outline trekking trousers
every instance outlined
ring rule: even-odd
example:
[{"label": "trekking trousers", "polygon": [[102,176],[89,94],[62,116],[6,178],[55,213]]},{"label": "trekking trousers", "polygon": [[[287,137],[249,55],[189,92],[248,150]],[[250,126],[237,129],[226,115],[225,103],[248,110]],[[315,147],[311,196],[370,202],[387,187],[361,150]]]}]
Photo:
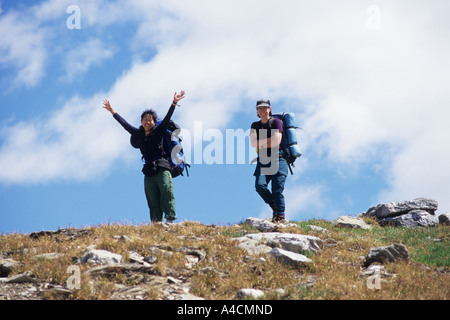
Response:
[{"label": "trekking trousers", "polygon": [[163,220],[163,213],[165,213],[166,220],[176,220],[176,213],[173,182],[171,174],[168,170],[159,169],[157,173],[151,176],[145,176],[144,180],[145,192],[149,209],[150,209],[150,217],[152,222],[158,222]]},{"label": "trekking trousers", "polygon": [[[283,194],[285,182],[286,178],[288,174],[288,168],[287,161],[281,157],[279,163],[279,168],[278,172],[274,175],[261,175],[258,167],[255,173],[255,187],[257,192],[264,201],[265,202],[270,205],[274,205],[276,210],[277,214],[285,214],[285,199]],[[271,190],[269,189],[268,184],[271,183]]]}]

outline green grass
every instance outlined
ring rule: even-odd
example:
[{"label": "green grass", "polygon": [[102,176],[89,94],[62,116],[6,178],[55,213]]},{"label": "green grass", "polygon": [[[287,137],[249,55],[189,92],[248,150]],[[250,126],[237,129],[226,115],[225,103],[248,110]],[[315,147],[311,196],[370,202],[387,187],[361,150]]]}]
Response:
[{"label": "green grass", "polygon": [[[0,253],[21,263],[13,274],[31,271],[37,279],[64,286],[68,276],[66,272],[68,266],[73,264],[72,257],[81,256],[85,248],[93,244],[98,248],[121,254],[126,261],[129,251],[136,251],[144,256],[149,254],[149,247],[163,244],[172,248],[193,247],[206,251],[206,258],[189,271],[185,270],[183,256],[174,250],[172,255],[160,255],[154,269],[160,274],[178,273],[192,282],[191,292],[207,299],[233,299],[240,288],[253,288],[262,290],[267,293],[264,299],[286,299],[290,300],[311,299],[431,299],[445,300],[450,298],[450,226],[411,229],[379,226],[374,221],[368,220],[373,226],[372,230],[352,229],[336,227],[332,221],[314,219],[295,223],[299,226],[289,228],[283,231],[316,236],[324,241],[325,246],[320,254],[308,253],[308,257],[313,260],[311,264],[299,269],[291,268],[267,257],[265,261],[249,259],[244,251],[238,247],[235,238],[259,231],[244,224],[220,227],[191,222],[173,226],[168,229],[158,226],[139,226],[112,224],[90,228],[93,233],[74,240],[46,237],[35,239],[23,234],[0,235]],[[405,244],[409,253],[409,260],[387,264],[386,271],[398,275],[392,278],[382,279],[382,290],[368,290],[365,279],[360,276],[362,263],[370,248],[390,245],[394,243]],[[108,299],[112,294],[117,279],[100,278],[93,280],[83,277],[81,290],[75,291],[69,299]],[[60,252],[62,257],[56,260],[34,259],[34,254]],[[315,225],[331,231],[324,233],[312,229],[307,225]],[[123,235],[131,237],[133,241],[119,241],[116,237]],[[156,288],[147,298],[158,299],[158,293]],[[80,265],[82,273],[88,270],[89,265]],[[129,279],[125,277],[118,282],[128,284]],[[278,288],[284,288],[285,294],[276,293]],[[308,279],[314,279],[311,284]]]},{"label": "green grass", "polygon": [[378,227],[374,229],[372,233],[375,239],[387,245],[393,243],[400,243],[405,245],[409,251],[410,259],[419,263],[423,263],[430,266],[439,267],[450,267],[450,236],[447,227],[438,226],[440,227],[424,228],[414,228]]}]

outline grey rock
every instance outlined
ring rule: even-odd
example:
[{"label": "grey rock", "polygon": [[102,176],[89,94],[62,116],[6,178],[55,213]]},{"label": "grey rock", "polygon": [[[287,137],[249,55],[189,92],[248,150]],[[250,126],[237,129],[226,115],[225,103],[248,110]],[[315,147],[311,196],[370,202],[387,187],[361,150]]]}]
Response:
[{"label": "grey rock", "polygon": [[169,276],[167,278],[168,283],[171,284],[178,284],[183,283],[183,281],[179,279]]},{"label": "grey rock", "polygon": [[450,225],[450,211],[449,213],[445,213],[440,215],[438,218],[440,224],[446,225]]},{"label": "grey rock", "polygon": [[146,260],[145,262],[145,258],[138,253],[134,251],[130,251],[129,254],[129,259],[130,263],[136,263],[145,265],[149,265],[149,264]]},{"label": "grey rock", "polygon": [[104,265],[107,264],[117,264],[121,263],[122,259],[122,256],[118,254],[115,254],[105,250],[99,250],[91,248],[88,248],[87,252],[81,257],[81,263],[91,263]]},{"label": "grey rock", "polygon": [[363,220],[361,218],[348,216],[340,216],[335,222],[336,226],[340,227],[357,228],[368,230],[372,229],[372,226],[368,224]]},{"label": "grey rock", "polygon": [[16,268],[21,264],[12,259],[4,259],[0,258],[0,277],[8,277],[9,274]]},{"label": "grey rock", "polygon": [[157,261],[157,257],[153,255],[149,255],[151,256],[147,256],[143,258],[143,261],[150,264],[155,264]]},{"label": "grey rock", "polygon": [[61,296],[65,298],[67,298],[72,292],[72,290],[59,286],[57,286],[50,289],[48,290],[51,292],[56,295]]},{"label": "grey rock", "polygon": [[286,264],[296,268],[312,262],[312,260],[301,254],[285,250],[278,248],[274,248],[269,252],[269,256],[270,255],[276,259]]},{"label": "grey rock", "polygon": [[440,224],[437,216],[429,214],[427,211],[421,210],[413,210],[405,214],[399,216],[383,218],[379,219],[379,223],[383,226],[388,225],[399,227],[413,228],[414,227],[429,227],[434,226]]},{"label": "grey rock", "polygon": [[274,231],[278,229],[278,225],[269,221],[262,219],[260,219],[251,217],[246,219],[245,224],[249,226],[253,227],[263,232],[270,232]]},{"label": "grey rock", "polygon": [[8,284],[19,283],[35,283],[38,281],[30,276],[32,276],[32,272],[28,271],[27,272],[10,277],[5,280],[4,283],[10,283]]},{"label": "grey rock", "polygon": [[236,298],[242,299],[246,298],[257,299],[261,298],[264,296],[264,292],[260,290],[248,288],[243,288],[238,291],[236,295],[238,297]]},{"label": "grey rock", "polygon": [[317,237],[306,235],[274,232],[265,233],[249,234],[236,239],[240,242],[240,247],[246,249],[249,247],[255,247],[262,244],[261,251],[269,252],[269,248],[279,247],[280,248],[297,253],[303,254],[306,252],[319,253],[323,248],[323,241]]},{"label": "grey rock", "polygon": [[272,248],[271,247],[264,244],[257,240],[251,239],[245,236],[237,239],[239,242],[239,246],[240,248],[245,250],[248,254],[252,255],[256,255],[263,254],[270,252]]},{"label": "grey rock", "polygon": [[382,264],[392,262],[399,260],[407,260],[409,255],[407,248],[401,244],[393,244],[388,246],[373,248],[370,249],[368,254],[364,262],[364,266],[367,267],[371,265],[372,263],[377,262]]},{"label": "grey rock", "polygon": [[287,222],[287,221],[283,223],[274,223],[268,220],[251,217],[247,218],[245,224],[247,225],[255,228],[262,232],[272,232],[279,231],[282,229],[290,227],[299,227],[296,224]]},{"label": "grey rock", "polygon": [[416,199],[399,202],[392,202],[385,204],[380,204],[376,206],[369,209],[365,214],[370,217],[382,218],[398,216],[409,212],[413,210],[422,210],[426,211],[430,214],[434,214],[434,213],[438,208],[438,202],[435,200],[427,198],[416,198]]},{"label": "grey rock", "polygon": [[110,264],[99,266],[89,269],[86,273],[91,276],[95,277],[100,276],[113,276],[119,273],[124,274],[131,274],[140,273],[155,274],[154,269],[152,266],[136,264],[137,263],[128,263],[124,264],[121,263],[117,264]]},{"label": "grey rock", "polygon": [[198,248],[192,247],[182,247],[178,249],[177,250],[177,251],[189,256],[193,256],[197,258],[199,263],[201,261],[206,257],[206,252],[203,250]]}]

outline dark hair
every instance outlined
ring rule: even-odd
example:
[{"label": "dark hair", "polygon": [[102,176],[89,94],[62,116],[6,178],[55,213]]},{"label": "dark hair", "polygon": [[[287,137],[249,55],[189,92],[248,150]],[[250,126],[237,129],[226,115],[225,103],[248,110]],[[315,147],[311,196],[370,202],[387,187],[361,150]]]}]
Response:
[{"label": "dark hair", "polygon": [[157,113],[152,109],[148,109],[144,111],[141,116],[141,121],[143,120],[146,115],[150,115],[153,119],[156,124],[157,120],[157,117],[158,119]]}]

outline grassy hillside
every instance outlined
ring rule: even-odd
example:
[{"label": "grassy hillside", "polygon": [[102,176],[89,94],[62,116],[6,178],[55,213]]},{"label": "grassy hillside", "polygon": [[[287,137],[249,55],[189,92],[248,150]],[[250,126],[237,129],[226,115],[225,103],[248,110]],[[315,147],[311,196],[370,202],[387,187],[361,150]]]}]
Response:
[{"label": "grassy hillside", "polygon": [[[433,228],[416,228],[412,229],[380,227],[374,221],[364,219],[375,226],[370,230],[340,228],[329,221],[317,220],[296,223],[298,227],[291,227],[282,231],[317,236],[325,242],[321,254],[306,254],[313,262],[301,268],[292,268],[268,257],[251,257],[239,247],[235,238],[246,234],[260,232],[243,224],[228,226],[209,226],[194,222],[184,222],[166,227],[159,225],[147,225],[137,226],[114,224],[84,228],[89,232],[77,237],[68,237],[64,235],[43,235],[34,238],[23,234],[0,235],[0,258],[11,259],[19,263],[13,270],[9,277],[29,271],[39,288],[65,287],[69,276],[66,269],[75,264],[81,269],[81,288],[68,291],[63,295],[55,290],[39,290],[40,294],[34,299],[112,299],[118,288],[142,287],[144,299],[165,299],[155,278],[171,277],[172,281],[189,284],[189,293],[205,299],[236,299],[236,292],[242,288],[255,288],[265,292],[265,299],[450,299],[450,227],[441,225]],[[123,272],[94,277],[86,272],[94,266],[76,262],[90,245],[122,255],[124,262],[128,262],[132,251],[144,256],[155,255],[157,261],[151,267],[152,272],[143,276]],[[372,247],[389,245],[395,243],[405,244],[409,252],[409,259],[385,265],[386,276],[382,275],[380,289],[370,290],[367,285],[367,277],[361,275],[363,261]],[[206,254],[204,258],[187,268],[184,252],[178,248],[188,248],[200,250]],[[317,225],[330,231],[325,233],[311,229],[310,225]],[[51,259],[36,255],[44,253],[60,253]],[[7,290],[8,284],[0,282],[0,290]],[[156,246],[165,250],[152,251]]]}]

